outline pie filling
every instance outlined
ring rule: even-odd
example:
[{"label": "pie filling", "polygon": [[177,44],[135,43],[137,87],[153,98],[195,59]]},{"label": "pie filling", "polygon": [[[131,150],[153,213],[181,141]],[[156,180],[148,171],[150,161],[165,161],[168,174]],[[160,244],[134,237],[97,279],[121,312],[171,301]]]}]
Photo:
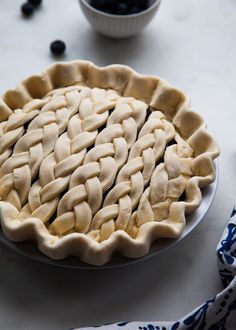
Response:
[{"label": "pie filling", "polygon": [[15,110],[6,121],[0,122],[0,200],[8,202],[18,208],[20,221],[31,218],[41,219],[50,234],[60,237],[73,233],[82,233],[99,242],[107,240],[114,231],[123,230],[133,238],[137,236],[139,229],[144,223],[154,221],[159,222],[168,221],[170,207],[173,202],[185,200],[185,190],[187,181],[193,176],[192,163],[194,156],[193,149],[180,135],[175,127],[161,111],[152,108],[144,102],[131,97],[123,97],[113,89],[90,88],[78,85],[55,89],[41,99],[36,99],[28,103],[21,109]]}]

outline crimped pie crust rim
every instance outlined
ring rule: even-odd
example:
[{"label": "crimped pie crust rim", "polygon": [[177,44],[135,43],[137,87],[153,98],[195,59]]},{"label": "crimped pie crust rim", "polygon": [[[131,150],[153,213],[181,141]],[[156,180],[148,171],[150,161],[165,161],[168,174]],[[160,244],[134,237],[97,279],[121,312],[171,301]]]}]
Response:
[{"label": "crimped pie crust rim", "polygon": [[[7,91],[0,101],[0,121],[7,119],[12,110],[22,106],[33,99],[42,97],[48,92],[56,88],[68,86],[81,82],[90,87],[111,88],[116,90],[125,96],[132,96],[146,102],[152,107],[162,111],[173,123],[179,129],[183,128],[184,118],[192,123],[184,132],[184,138],[195,148],[200,145],[198,159],[195,163],[201,173],[202,166],[207,163],[211,171],[202,175],[194,176],[190,180],[195,193],[194,198],[191,202],[175,202],[171,204],[178,209],[179,217],[174,223],[158,222],[149,222],[142,225],[137,238],[133,239],[125,232],[119,230],[115,232],[106,240],[99,243],[82,234],[74,233],[61,238],[50,235],[41,220],[34,218],[28,219],[22,222],[17,218],[17,209],[9,203],[0,201],[1,221],[3,232],[10,240],[19,241],[30,239],[35,240],[40,250],[45,254],[53,259],[62,259],[70,255],[75,255],[85,262],[96,265],[101,265],[109,261],[114,251],[119,251],[122,255],[133,258],[140,257],[148,253],[152,241],[161,236],[162,233],[167,231],[166,237],[178,237],[184,228],[185,222],[185,212],[191,212],[199,206],[201,201],[201,193],[200,188],[212,182],[215,176],[213,161],[219,154],[218,146],[206,130],[202,118],[196,113],[191,111],[189,99],[184,93],[170,86],[166,81],[156,77],[141,75],[126,66],[120,65],[113,65],[101,68],[88,61],[72,61],[74,62],[57,63],[52,65],[39,76],[31,76],[26,79],[15,89]],[[202,139],[206,142],[202,151]]]}]

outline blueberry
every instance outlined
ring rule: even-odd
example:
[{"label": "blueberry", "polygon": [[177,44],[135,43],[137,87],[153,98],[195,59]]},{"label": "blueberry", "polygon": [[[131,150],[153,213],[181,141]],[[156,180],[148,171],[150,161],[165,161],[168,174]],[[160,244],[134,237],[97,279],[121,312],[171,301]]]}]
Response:
[{"label": "blueberry", "polygon": [[145,10],[149,8],[149,2],[148,1],[144,1],[142,5],[140,6],[142,10]]},{"label": "blueberry", "polygon": [[116,6],[119,1],[117,0],[106,0],[106,5],[110,7]]},{"label": "blueberry", "polygon": [[54,41],[50,44],[50,48],[51,52],[55,55],[62,55],[64,52],[66,48],[66,46],[64,42],[60,40],[56,40]]},{"label": "blueberry", "polygon": [[129,13],[129,7],[126,3],[120,2],[118,2],[116,7],[115,14],[121,15],[125,15]]},{"label": "blueberry", "polygon": [[146,9],[149,7],[149,0],[130,0],[132,6],[136,6],[140,8],[141,10],[145,10]]},{"label": "blueberry", "polygon": [[130,0],[130,4],[134,6],[141,6],[144,2],[148,2],[145,0]]},{"label": "blueberry", "polygon": [[42,0],[28,0],[29,4],[30,3],[35,7],[37,7],[41,4]]},{"label": "blueberry", "polygon": [[25,3],[21,6],[22,15],[23,14],[25,16],[31,16],[33,14],[34,10],[34,8],[32,4],[28,2],[27,2]]},{"label": "blueberry", "polygon": [[106,7],[107,7],[111,10],[115,10],[117,5],[119,1],[117,0],[106,0]]},{"label": "blueberry", "polygon": [[113,14],[113,11],[108,8],[104,8],[103,11],[104,12],[109,14]]},{"label": "blueberry", "polygon": [[129,11],[129,14],[136,14],[142,11],[142,10],[143,9],[138,6],[132,6]]},{"label": "blueberry", "polygon": [[90,5],[96,9],[101,10],[103,10],[105,8],[106,4],[106,0],[90,0]]}]

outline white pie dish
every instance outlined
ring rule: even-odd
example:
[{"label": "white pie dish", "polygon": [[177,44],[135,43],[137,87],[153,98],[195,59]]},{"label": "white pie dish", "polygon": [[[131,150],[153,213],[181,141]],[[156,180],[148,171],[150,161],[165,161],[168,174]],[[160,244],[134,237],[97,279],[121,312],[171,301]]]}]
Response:
[{"label": "white pie dish", "polygon": [[212,183],[216,177],[213,161],[220,153],[215,141],[207,131],[203,119],[191,109],[188,97],[181,91],[171,86],[161,78],[141,75],[126,66],[116,65],[100,68],[90,62],[76,61],[67,63],[57,63],[51,66],[40,75],[27,78],[15,89],[7,91],[0,101],[1,115],[0,130],[1,162],[0,173],[0,197],[1,223],[4,234],[13,241],[25,241],[34,240],[40,250],[52,259],[63,259],[71,255],[75,255],[85,262],[96,265],[103,265],[110,260],[114,252],[118,252],[127,257],[134,258],[142,257],[147,254],[152,242],[158,238],[175,238],[180,236],[185,227],[187,214],[192,213],[201,205],[202,196],[200,189]]},{"label": "white pie dish", "polygon": [[96,9],[89,5],[88,0],[79,0],[83,13],[94,30],[106,36],[114,38],[125,38],[133,36],[142,31],[150,22],[158,11],[161,1],[162,0],[152,0],[151,6],[148,9],[136,14],[128,15],[114,15],[103,12]]}]

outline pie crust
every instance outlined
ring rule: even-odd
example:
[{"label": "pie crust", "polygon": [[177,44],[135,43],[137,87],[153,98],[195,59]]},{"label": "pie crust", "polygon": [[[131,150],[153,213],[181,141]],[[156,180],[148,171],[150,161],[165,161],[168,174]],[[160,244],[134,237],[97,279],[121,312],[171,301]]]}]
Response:
[{"label": "pie crust", "polygon": [[17,241],[33,240],[44,254],[53,259],[62,259],[73,254],[88,264],[102,265],[108,262],[116,250],[126,257],[137,258],[148,253],[151,243],[158,238],[174,238],[179,236],[184,229],[186,220],[185,215],[195,211],[199,206],[202,199],[201,188],[214,181],[215,175],[213,161],[219,154],[219,149],[215,141],[206,130],[204,121],[199,115],[191,110],[189,99],[185,94],[158,77],[140,75],[127,66],[113,65],[102,68],[86,61],[55,63],[40,75],[31,76],[25,80],[15,89],[7,91],[0,100],[0,197],[1,225],[4,233],[10,240]]}]

